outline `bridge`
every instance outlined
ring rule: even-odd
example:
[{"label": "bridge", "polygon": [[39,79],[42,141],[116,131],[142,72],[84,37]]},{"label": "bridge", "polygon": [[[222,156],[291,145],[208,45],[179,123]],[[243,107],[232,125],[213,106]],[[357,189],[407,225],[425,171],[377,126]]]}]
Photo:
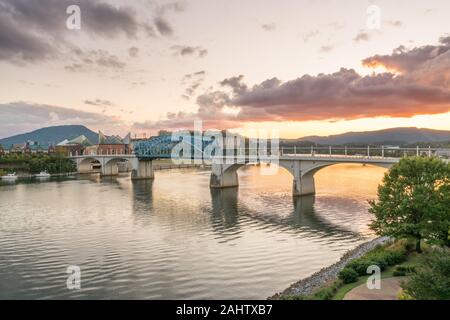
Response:
[{"label": "bridge", "polygon": [[129,162],[132,168],[131,175],[132,179],[154,179],[154,173],[152,160],[139,159],[135,154],[120,154],[116,155],[110,154],[90,154],[88,155],[77,155],[69,157],[76,163],[78,173],[83,174],[94,173],[93,166],[98,165],[100,166],[100,172],[102,176],[114,176],[119,174],[119,162]]},{"label": "bridge", "polygon": [[[234,156],[225,156],[196,159],[195,160],[211,162],[211,169],[210,188],[222,188],[237,187],[239,183],[237,171],[242,166],[259,163],[276,164],[290,172],[293,178],[292,196],[310,195],[315,193],[314,174],[324,168],[335,164],[350,163],[373,165],[385,168],[389,168],[406,156],[439,156],[438,152],[443,152],[448,156],[450,151],[443,149],[422,148],[372,147],[362,148],[338,147],[303,147],[281,148],[274,154],[259,155],[255,151],[253,155],[250,149],[233,150]],[[76,162],[78,173],[92,173],[92,162],[101,166],[101,176],[113,176],[119,174],[118,163],[128,161],[132,167],[131,179],[154,179],[153,160],[171,157],[171,150],[176,142],[171,141],[169,137],[165,136],[151,141],[140,141],[134,144],[134,154],[83,155],[70,157]],[[184,163],[193,161],[193,157],[185,158],[176,158]],[[202,149],[209,144],[203,141],[199,143]]]}]

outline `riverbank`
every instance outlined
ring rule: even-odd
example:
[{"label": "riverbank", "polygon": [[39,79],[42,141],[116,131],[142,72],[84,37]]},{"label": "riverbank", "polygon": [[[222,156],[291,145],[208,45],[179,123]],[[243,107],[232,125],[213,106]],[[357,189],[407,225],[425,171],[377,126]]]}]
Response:
[{"label": "riverbank", "polygon": [[329,266],[324,268],[308,277],[300,280],[283,291],[276,294],[267,299],[280,299],[291,296],[310,295],[323,286],[337,279],[338,274],[349,262],[362,256],[376,247],[387,243],[391,240],[387,237],[379,237],[377,238],[362,244],[344,254],[339,261]]},{"label": "riverbank", "polygon": [[[64,177],[73,176],[77,175],[77,172],[68,172],[66,173],[56,173],[50,174],[49,178],[54,177]],[[17,174],[17,178],[20,179],[27,179],[36,178],[36,174]]]}]

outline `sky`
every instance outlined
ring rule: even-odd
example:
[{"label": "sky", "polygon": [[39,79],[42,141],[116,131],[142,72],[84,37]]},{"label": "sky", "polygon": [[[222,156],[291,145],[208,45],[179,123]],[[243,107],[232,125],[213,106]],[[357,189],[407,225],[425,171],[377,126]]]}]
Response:
[{"label": "sky", "polygon": [[[92,0],[0,0],[0,138],[52,125],[79,124],[111,134],[154,134],[159,130],[173,130],[193,127],[194,120],[202,120],[204,129],[227,129],[249,135],[256,130],[274,130],[286,138],[411,126],[450,130],[450,1],[446,0],[345,0],[250,0],[240,1],[218,0],[155,1],[151,0],[120,1]],[[77,15],[66,9],[75,4],[80,10],[79,21]]]}]

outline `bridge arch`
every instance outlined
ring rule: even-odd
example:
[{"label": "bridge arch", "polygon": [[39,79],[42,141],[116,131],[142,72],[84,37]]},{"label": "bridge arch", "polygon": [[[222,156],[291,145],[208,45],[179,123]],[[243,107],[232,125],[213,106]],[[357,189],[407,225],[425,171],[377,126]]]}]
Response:
[{"label": "bridge arch", "polygon": [[129,158],[121,157],[115,157],[110,159],[106,158],[105,158],[102,165],[102,175],[105,176],[111,176],[118,175],[119,173],[119,163],[124,162],[126,162],[132,165],[132,163]]},{"label": "bridge arch", "polygon": [[[356,159],[347,161],[343,161],[320,159],[305,160],[285,159],[280,159],[278,165],[290,172],[293,177],[293,196],[299,196],[315,194],[315,185],[314,174],[322,169],[333,165],[346,163],[361,164],[367,164],[386,168],[390,168],[394,163],[379,161],[380,162],[375,161],[367,163],[364,159]],[[237,171],[239,168],[248,164],[248,163],[220,164],[213,164],[210,183],[211,188],[218,188],[235,187],[239,185]]]},{"label": "bridge arch", "polygon": [[[217,188],[234,187],[238,186],[238,176],[237,172],[240,167],[255,163],[248,161],[244,163],[239,163],[216,165],[212,165],[212,172],[211,176],[210,185],[213,188]],[[295,175],[291,167],[285,163],[280,161],[277,165],[285,169],[293,175]],[[258,161],[258,163],[269,164],[273,163],[273,161]]]},{"label": "bridge arch", "polygon": [[90,156],[85,158],[79,159],[76,160],[77,164],[77,171],[80,173],[91,173],[95,170],[93,164],[96,164],[101,167],[98,169],[102,169],[102,164],[101,160],[93,156]]}]

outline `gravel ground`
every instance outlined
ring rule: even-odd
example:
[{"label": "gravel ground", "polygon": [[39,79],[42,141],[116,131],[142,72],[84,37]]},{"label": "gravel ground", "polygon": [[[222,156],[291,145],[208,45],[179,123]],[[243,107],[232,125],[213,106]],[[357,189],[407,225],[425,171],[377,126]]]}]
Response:
[{"label": "gravel ground", "polygon": [[380,237],[362,244],[344,254],[339,261],[332,265],[322,269],[308,277],[301,280],[293,284],[288,288],[282,292],[276,294],[268,299],[276,299],[281,296],[302,295],[309,295],[330,281],[336,279],[337,275],[344,267],[347,264],[351,261],[362,256],[369,251],[373,249],[378,245],[384,244],[389,241],[389,237]]}]

